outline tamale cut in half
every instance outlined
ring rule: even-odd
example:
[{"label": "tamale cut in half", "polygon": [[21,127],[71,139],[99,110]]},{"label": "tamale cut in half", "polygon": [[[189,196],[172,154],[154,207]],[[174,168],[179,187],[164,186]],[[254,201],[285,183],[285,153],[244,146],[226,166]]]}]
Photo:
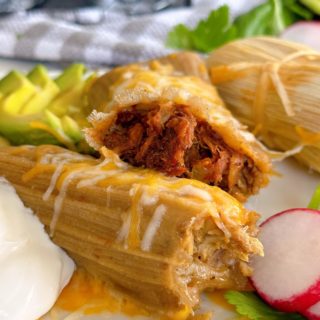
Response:
[{"label": "tamale cut in half", "polygon": [[300,44],[269,37],[257,37],[232,42],[214,51],[209,57],[207,62],[212,82],[217,88],[226,105],[239,120],[250,128],[270,148],[283,151],[294,150],[297,159],[314,170],[320,172],[320,110],[319,106],[320,96],[320,53]]},{"label": "tamale cut in half", "polygon": [[199,293],[206,289],[240,289],[245,287],[250,270],[247,263],[251,255],[261,255],[263,251],[262,246],[256,237],[256,222],[258,215],[254,212],[246,210],[238,201],[222,190],[197,181],[168,177],[150,170],[136,169],[121,161],[114,152],[106,150],[102,151],[105,157],[99,160],[72,152],[59,147],[51,146],[31,147],[0,147],[0,174],[13,184],[25,205],[31,208],[45,225],[55,243],[66,250],[79,266],[83,267],[91,273],[116,286],[121,292],[138,300],[153,310],[168,312],[195,307],[199,301]]},{"label": "tamale cut in half", "polygon": [[121,159],[134,166],[154,169],[171,176],[196,179],[212,185],[218,186],[242,201],[259,190],[263,186],[267,184],[270,167],[269,159],[253,135],[246,131],[224,106],[214,87],[205,81],[205,77],[189,75],[186,68],[177,70],[166,60],[161,61],[153,61],[148,65],[132,65],[116,68],[96,80],[90,89],[88,99],[91,108],[97,110],[89,117],[93,127],[86,129],[86,138],[90,145],[98,151],[103,145],[117,153]]}]

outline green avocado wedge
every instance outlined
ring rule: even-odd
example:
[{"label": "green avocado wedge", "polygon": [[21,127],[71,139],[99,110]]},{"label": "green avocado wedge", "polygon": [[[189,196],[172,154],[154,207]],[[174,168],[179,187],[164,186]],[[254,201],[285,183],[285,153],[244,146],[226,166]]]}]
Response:
[{"label": "green avocado wedge", "polygon": [[86,69],[84,65],[82,64],[72,64],[63,71],[61,75],[58,76],[55,80],[56,83],[62,92],[70,89],[76,85],[77,84],[82,82]]},{"label": "green avocado wedge", "polygon": [[24,105],[26,103],[30,100],[32,96],[36,94],[37,89],[23,74],[15,70],[10,72],[7,76],[0,80],[0,92],[2,96],[0,103],[0,108],[8,113],[13,114],[18,114]]},{"label": "green avocado wedge", "polygon": [[33,84],[37,88],[37,92],[31,97],[29,101],[28,100],[21,109],[19,114],[25,115],[34,114],[39,112],[45,109],[53,98],[58,94],[60,90],[58,86],[49,76],[47,69],[42,65],[38,65],[26,76]]},{"label": "green avocado wedge", "polygon": [[65,69],[57,78],[53,79],[46,68],[41,65],[37,65],[26,75],[16,71],[12,71],[0,80],[0,135],[13,145],[32,144],[30,145],[52,144],[61,146],[84,153],[92,153],[93,151],[85,141],[83,133],[83,128],[88,125],[87,118],[92,109],[88,106],[86,95],[96,76],[94,72],[87,76],[85,72],[85,66],[80,64],[74,64]]},{"label": "green avocado wedge", "polygon": [[5,138],[13,145],[18,145],[29,144],[34,145],[49,144],[60,145],[59,141],[53,136],[46,131],[32,127],[31,123],[38,121],[40,122],[43,119],[41,115],[14,116],[0,111],[0,134]]}]

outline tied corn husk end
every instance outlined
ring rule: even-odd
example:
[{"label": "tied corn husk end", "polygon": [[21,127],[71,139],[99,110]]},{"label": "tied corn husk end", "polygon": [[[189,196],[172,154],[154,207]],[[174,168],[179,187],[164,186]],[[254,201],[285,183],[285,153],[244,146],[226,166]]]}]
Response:
[{"label": "tied corn husk end", "polygon": [[233,42],[217,50],[210,55],[207,62],[212,82],[216,85],[220,94],[234,115],[245,124],[270,148],[286,152],[280,158],[293,155],[299,160],[310,168],[320,172],[320,164],[318,160],[320,156],[320,137],[319,133],[320,111],[319,106],[320,90],[320,53],[302,45],[278,39],[265,37],[258,37]]}]

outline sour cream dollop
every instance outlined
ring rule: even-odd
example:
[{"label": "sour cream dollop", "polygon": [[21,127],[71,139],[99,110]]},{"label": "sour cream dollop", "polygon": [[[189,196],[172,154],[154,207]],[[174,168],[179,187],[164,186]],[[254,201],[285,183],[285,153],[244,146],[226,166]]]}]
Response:
[{"label": "sour cream dollop", "polygon": [[60,293],[64,287],[69,281],[74,271],[75,266],[73,261],[59,247],[52,243],[45,231],[43,226],[30,209],[25,207],[13,187],[2,177],[0,177],[0,320],[33,320],[37,319],[49,311],[54,304]]}]

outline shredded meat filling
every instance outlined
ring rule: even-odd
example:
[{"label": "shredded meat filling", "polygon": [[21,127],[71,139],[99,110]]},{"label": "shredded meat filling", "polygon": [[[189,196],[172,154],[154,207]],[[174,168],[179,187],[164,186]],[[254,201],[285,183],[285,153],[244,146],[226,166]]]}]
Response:
[{"label": "shredded meat filling", "polygon": [[169,113],[162,110],[158,105],[151,110],[141,110],[136,107],[119,112],[113,125],[104,136],[104,145],[118,153],[123,160],[135,166],[141,166],[158,170],[170,176],[187,177],[203,181],[209,184],[218,186],[231,193],[247,195],[255,192],[254,181],[258,170],[253,166],[253,161],[241,153],[229,147],[218,133],[213,130],[205,121],[199,121],[183,106],[177,106]]}]

